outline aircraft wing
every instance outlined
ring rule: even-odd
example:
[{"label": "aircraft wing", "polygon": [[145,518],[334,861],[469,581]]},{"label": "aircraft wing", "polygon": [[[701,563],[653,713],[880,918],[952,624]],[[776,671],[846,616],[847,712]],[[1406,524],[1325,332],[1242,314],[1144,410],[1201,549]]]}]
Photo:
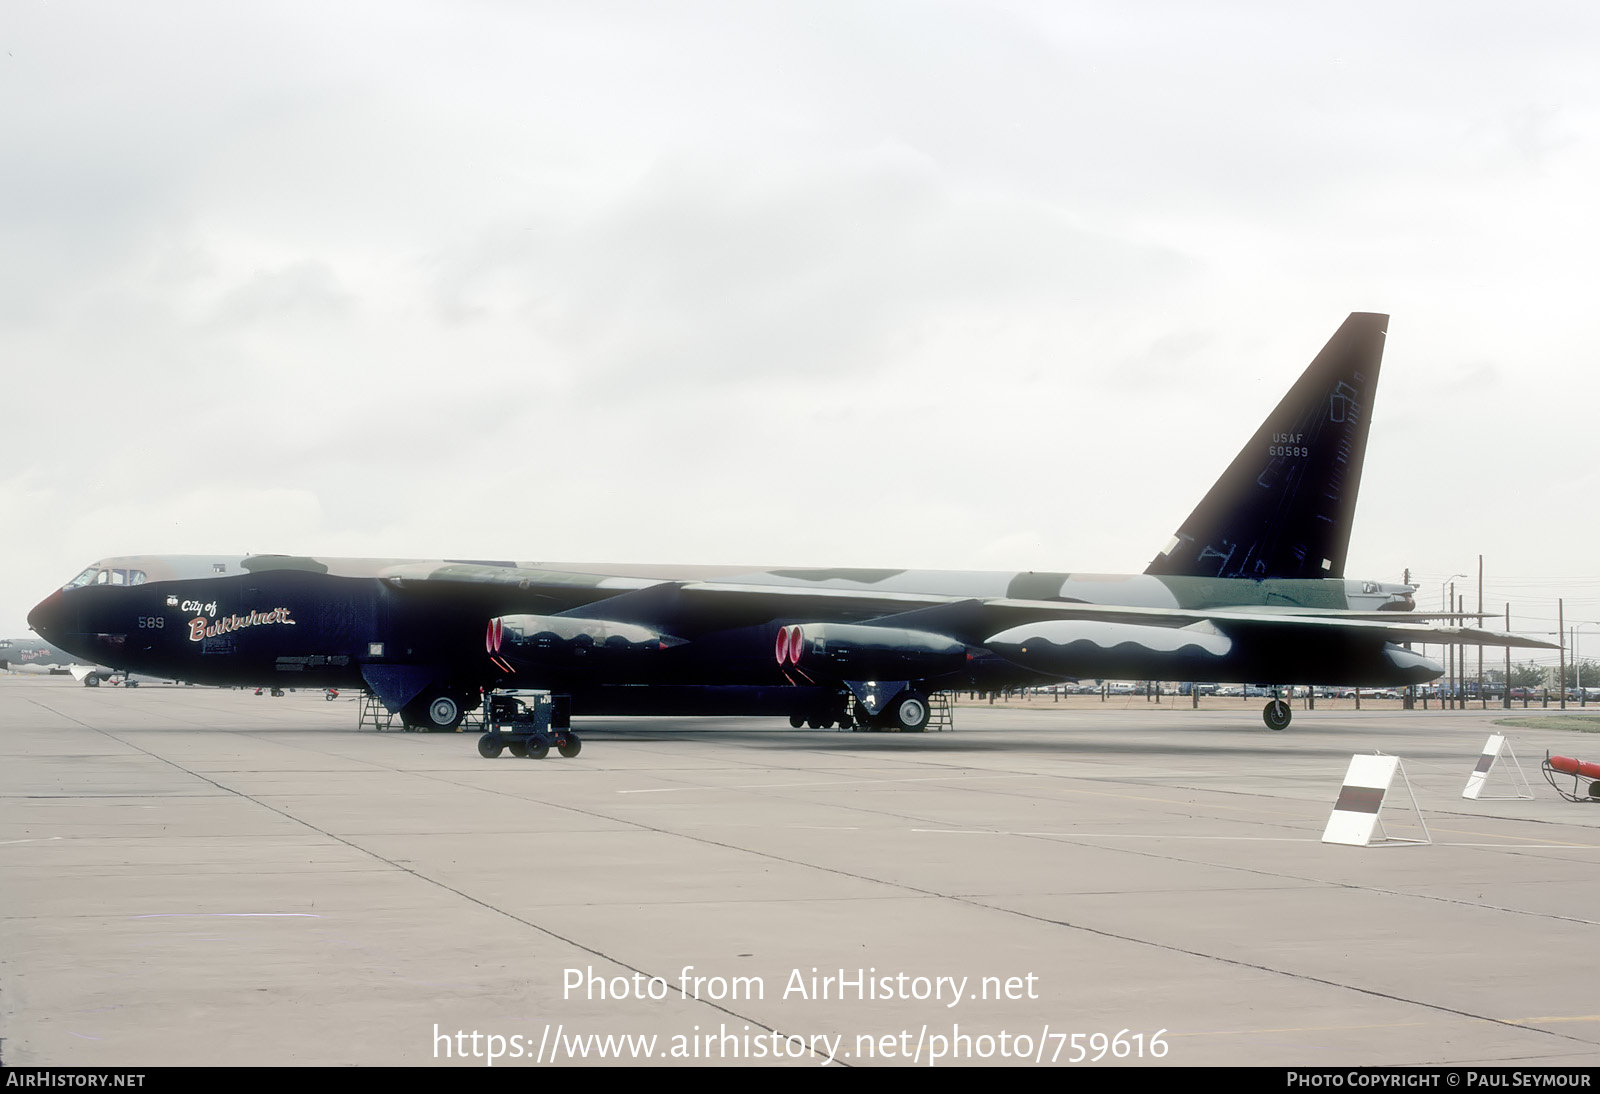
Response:
[{"label": "aircraft wing", "polygon": [[[1340,612],[1329,608],[1296,611],[1231,608],[1211,609],[1162,609],[1005,600],[992,602],[1002,609],[1015,609],[1032,613],[1034,619],[1053,618],[1185,627],[1206,621],[1223,633],[1280,632],[1287,638],[1297,631],[1323,631],[1399,644],[1412,643],[1455,644],[1538,649],[1558,649],[1555,644],[1519,635],[1468,627],[1398,621],[1394,612]],[[1045,608],[1057,609],[1045,614]]]},{"label": "aircraft wing", "polygon": [[658,585],[658,580],[584,573],[575,571],[500,564],[418,561],[397,563],[380,568],[375,575],[392,587],[399,589],[414,588],[438,583],[509,588],[550,595],[588,591],[601,595]]},{"label": "aircraft wing", "polygon": [[665,583],[591,603],[566,615],[654,625],[686,637],[714,622],[715,627],[748,625],[780,619],[852,619],[868,625],[907,628],[947,635],[973,645],[984,645],[991,635],[1035,621],[1060,620],[1126,624],[1139,627],[1186,628],[1205,623],[1224,633],[1281,634],[1286,640],[1298,633],[1319,632],[1381,642],[1453,644],[1556,650],[1555,644],[1514,634],[1467,627],[1397,620],[1395,612],[1342,612],[1332,609],[1183,609],[905,593],[787,587],[715,582]]},{"label": "aircraft wing", "polygon": [[1468,645],[1536,649],[1559,649],[1556,644],[1520,635],[1477,628],[1419,623],[1395,623],[1361,618],[1358,612],[1355,618],[1341,618],[1327,615],[1305,616],[1262,616],[1231,613],[1214,613],[1210,618],[1220,631],[1232,633],[1253,629],[1259,632],[1281,632],[1286,639],[1296,630],[1317,630],[1379,640],[1393,644],[1422,643],[1446,645]]},{"label": "aircraft wing", "polygon": [[937,594],[858,591],[810,587],[665,580],[522,567],[431,563],[406,563],[385,568],[378,576],[395,590],[419,594],[454,588],[500,593],[534,611],[554,616],[640,625],[690,637],[706,632],[796,618],[865,619],[961,599]]},{"label": "aircraft wing", "polygon": [[978,647],[999,632],[1046,619],[1183,629],[1206,623],[1225,634],[1291,637],[1316,632],[1382,642],[1484,645],[1534,649],[1556,649],[1552,643],[1497,631],[1405,619],[1394,612],[1361,612],[1314,608],[1267,607],[1182,609],[1007,598],[979,598],[931,593],[827,588],[718,581],[670,581],[533,568],[459,563],[411,563],[387,567],[380,576],[401,591],[464,585],[505,591],[550,615],[648,626],[689,639],[706,632],[780,621],[845,621],[941,633]]}]

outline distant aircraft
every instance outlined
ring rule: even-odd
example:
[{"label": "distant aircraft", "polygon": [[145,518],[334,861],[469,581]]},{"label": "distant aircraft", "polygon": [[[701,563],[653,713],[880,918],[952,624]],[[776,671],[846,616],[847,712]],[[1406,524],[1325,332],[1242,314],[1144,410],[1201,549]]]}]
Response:
[{"label": "distant aircraft", "polygon": [[99,665],[87,663],[78,657],[46,642],[33,639],[0,640],[0,669],[16,672],[47,675],[71,675],[86,686],[93,687],[117,674],[115,670]]},{"label": "distant aircraft", "polygon": [[[1083,678],[1395,686],[1434,679],[1444,669],[1403,646],[1423,642],[1552,648],[1547,643],[1466,627],[1405,620],[1394,613],[1412,611],[1414,586],[1347,580],[1344,569],[1387,324],[1385,315],[1355,312],[1340,328],[1142,575],[599,565],[463,560],[349,559],[282,555],[107,558],[89,567],[29,613],[30,627],[65,648],[121,668],[213,684],[367,688],[411,725],[454,729],[485,687],[550,689],[572,713],[788,713],[793,721],[917,730],[926,726],[935,692],[1036,686]],[[1274,730],[1288,726],[1290,707],[1275,698],[1263,713]]]}]

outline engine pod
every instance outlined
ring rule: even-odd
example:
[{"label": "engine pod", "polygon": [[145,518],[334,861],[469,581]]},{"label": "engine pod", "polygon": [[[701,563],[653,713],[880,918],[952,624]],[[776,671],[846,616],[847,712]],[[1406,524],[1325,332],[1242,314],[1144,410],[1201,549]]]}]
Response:
[{"label": "engine pod", "polygon": [[994,635],[984,643],[988,649],[1023,667],[1046,674],[1076,678],[1151,679],[1214,679],[1233,651],[1233,641],[1207,624],[1176,628],[1087,620],[1042,620],[1012,628]]},{"label": "engine pod", "polygon": [[934,677],[964,669],[967,659],[966,644],[942,634],[907,629],[854,624],[810,623],[788,626],[788,641],[785,647],[790,664],[812,678],[840,680],[913,680]]},{"label": "engine pod", "polygon": [[492,654],[503,651],[530,654],[569,654],[581,651],[643,652],[662,650],[685,644],[685,640],[642,626],[602,620],[554,616],[508,615],[490,620],[486,637],[486,650]]}]

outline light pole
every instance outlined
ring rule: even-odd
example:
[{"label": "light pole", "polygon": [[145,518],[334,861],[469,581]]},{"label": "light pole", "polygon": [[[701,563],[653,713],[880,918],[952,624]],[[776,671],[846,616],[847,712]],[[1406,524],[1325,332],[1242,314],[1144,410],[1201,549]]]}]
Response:
[{"label": "light pole", "polygon": [[[1453,583],[1455,578],[1469,576],[1463,572],[1451,575],[1441,583],[1441,597],[1447,615],[1454,612],[1454,598]],[[1454,708],[1455,688],[1454,653],[1455,647],[1447,644],[1447,689],[1451,697],[1450,706]],[[1446,701],[1441,696],[1441,709],[1445,709]],[[1450,624],[1447,618],[1446,625]]]},{"label": "light pole", "polygon": [[1581,661],[1578,650],[1578,641],[1581,634],[1581,627],[1587,625],[1595,625],[1595,621],[1581,621],[1574,624],[1572,628],[1573,661],[1576,675],[1576,688],[1580,706],[1586,706],[1586,699],[1581,680]]}]

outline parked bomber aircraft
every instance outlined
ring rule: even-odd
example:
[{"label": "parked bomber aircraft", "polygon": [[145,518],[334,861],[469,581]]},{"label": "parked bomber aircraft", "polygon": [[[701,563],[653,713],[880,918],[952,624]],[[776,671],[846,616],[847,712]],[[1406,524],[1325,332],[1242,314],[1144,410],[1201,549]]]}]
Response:
[{"label": "parked bomber aircraft", "polygon": [[[420,561],[268,555],[109,558],[93,564],[34,608],[28,623],[49,641],[106,664],[200,683],[367,688],[414,726],[453,729],[486,687],[550,689],[575,713],[787,713],[795,720],[920,730],[929,720],[929,696],[939,691],[1037,686],[1080,677],[1392,686],[1435,679],[1443,668],[1404,647],[1415,642],[1546,647],[1546,643],[1461,626],[1404,620],[1414,587],[1345,579],[1344,569],[1388,316],[1351,314],[1142,575],[593,565],[467,560]],[[1270,727],[1286,727],[1290,708],[1276,699],[1264,713]]]},{"label": "parked bomber aircraft", "polygon": [[94,687],[116,675],[116,671],[101,665],[88,663],[76,656],[46,642],[33,639],[0,639],[0,669],[15,672],[44,675],[71,675],[84,686]]}]

